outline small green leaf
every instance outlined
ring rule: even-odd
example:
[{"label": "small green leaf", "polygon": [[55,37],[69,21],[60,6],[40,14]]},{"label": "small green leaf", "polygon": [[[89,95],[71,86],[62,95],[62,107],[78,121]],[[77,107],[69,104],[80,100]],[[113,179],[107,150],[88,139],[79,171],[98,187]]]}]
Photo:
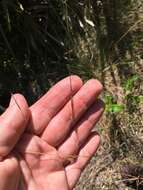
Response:
[{"label": "small green leaf", "polygon": [[134,75],[127,80],[124,85],[124,89],[127,91],[131,91],[133,89],[134,85],[135,82],[140,78],[139,75],[135,74],[137,75]]},{"label": "small green leaf", "polygon": [[113,96],[109,95],[106,95],[105,98],[105,103],[107,104],[111,104],[115,101],[114,100]]},{"label": "small green leaf", "polygon": [[114,113],[118,113],[124,110],[124,105],[122,104],[110,104],[112,105],[107,105],[106,110],[107,112]]},{"label": "small green leaf", "polygon": [[139,96],[138,97],[140,102],[143,102],[143,96],[141,95]]}]

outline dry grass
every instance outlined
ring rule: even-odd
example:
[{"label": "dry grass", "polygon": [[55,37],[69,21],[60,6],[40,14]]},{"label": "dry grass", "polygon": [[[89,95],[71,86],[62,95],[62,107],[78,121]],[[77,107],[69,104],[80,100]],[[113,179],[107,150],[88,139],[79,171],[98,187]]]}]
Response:
[{"label": "dry grass", "polygon": [[[121,170],[124,164],[127,163],[140,164],[142,167],[143,161],[142,162],[143,154],[143,150],[142,152],[143,144],[143,114],[142,105],[140,104],[135,112],[130,113],[127,107],[122,113],[114,114],[105,113],[103,117],[101,122],[96,126],[96,130],[98,130],[101,135],[102,140],[102,144],[98,152],[85,170],[82,176],[78,186],[77,185],[76,190],[81,190],[79,189],[88,190],[99,190],[128,190],[130,189],[124,182],[121,175]],[[117,84],[120,86],[116,86],[112,81],[112,79],[108,72],[108,79],[106,82],[106,90],[109,91],[117,96],[120,102],[124,102],[124,90],[120,85],[119,78]],[[120,76],[116,73],[116,69],[114,70],[116,78]],[[139,85],[142,89],[143,83]]]},{"label": "dry grass", "polygon": [[[121,175],[121,170],[124,164],[127,163],[140,164],[142,167],[143,161],[142,162],[143,154],[143,101],[136,105],[128,105],[133,103],[131,102],[127,103],[125,99],[126,94],[123,87],[123,80],[119,73],[118,67],[118,63],[117,65],[113,65],[114,69],[113,70],[107,69],[104,74],[105,80],[104,87],[105,85],[105,94],[110,92],[110,94],[114,95],[119,103],[122,103],[126,105],[124,110],[122,112],[114,114],[105,112],[103,117],[99,124],[95,128],[101,134],[102,142],[101,146],[98,152],[91,161],[87,168],[86,168],[76,189],[77,190],[83,189],[84,190],[99,190],[131,190],[124,182]],[[143,83],[141,69],[139,68],[143,68],[142,59],[136,59],[139,64],[133,64],[132,68],[134,72],[139,74],[141,79],[133,91],[134,91],[134,94],[143,94]],[[124,80],[126,80],[126,76],[124,76]],[[132,106],[133,110],[131,112],[131,107]],[[121,61],[119,64],[122,65]]]},{"label": "dry grass", "polygon": [[[127,93],[124,88],[124,85],[127,81],[129,76],[131,76],[135,74],[139,75],[140,79],[135,85],[132,90],[131,94],[136,96],[143,95],[143,59],[142,52],[143,48],[142,43],[142,38],[137,36],[136,33],[138,31],[142,32],[143,21],[136,24],[132,24],[131,29],[126,30],[135,34],[136,45],[133,47],[132,56],[128,50],[124,56],[125,57],[120,56],[114,61],[110,61],[113,59],[108,59],[108,64],[106,63],[102,69],[103,70],[99,70],[98,64],[94,62],[96,61],[97,53],[92,61],[95,66],[91,69],[94,77],[98,77],[104,84],[104,89],[103,100],[106,95],[110,95],[114,96],[117,102],[125,105],[125,109],[119,113],[109,113],[105,112],[103,117],[99,124],[95,128],[95,130],[98,130],[101,135],[102,143],[97,153],[93,158],[83,173],[79,183],[75,189],[78,190],[128,190],[135,189],[139,190],[138,186],[131,188],[125,182],[127,180],[122,178],[121,171],[125,163],[126,164],[138,164],[143,167],[143,101],[141,101],[137,104],[138,103],[133,103],[133,100],[127,101],[126,97]],[[131,181],[135,180],[138,184],[138,176],[133,176],[128,180]],[[142,19],[142,13],[141,8],[138,14]],[[81,52],[83,49],[78,48]],[[92,46],[92,41],[90,45]]]},{"label": "dry grass", "polygon": [[[126,98],[128,92],[125,91],[124,86],[130,76],[138,74],[140,78],[134,86],[130,94],[136,96],[143,95],[143,17],[143,0],[134,0],[131,10],[128,11],[124,5],[124,2],[128,2],[125,4],[130,4],[130,1],[116,1],[119,6],[123,3],[122,8],[118,7],[116,13],[121,12],[121,21],[118,14],[119,23],[113,23],[118,24],[119,30],[121,25],[125,31],[120,36],[116,36],[115,27],[112,28],[113,35],[109,36],[107,34],[112,31],[107,31],[107,25],[106,21],[108,20],[109,16],[113,16],[114,10],[108,11],[108,15],[104,14],[105,10],[100,12],[100,6],[98,10],[100,15],[96,15],[94,9],[90,10],[88,5],[85,6],[84,15],[76,15],[76,12],[71,12],[71,18],[78,24],[77,20],[83,21],[83,27],[82,28],[84,35],[80,35],[81,28],[78,30],[72,31],[72,24],[67,19],[67,32],[69,37],[66,37],[70,45],[67,45],[67,50],[64,54],[63,58],[69,62],[71,73],[80,75],[84,80],[94,77],[100,79],[104,86],[103,100],[108,94],[115,98],[117,103],[125,105],[125,109],[118,113],[105,113],[102,119],[95,129],[98,130],[101,135],[102,140],[102,144],[97,154],[93,158],[85,170],[75,190],[129,190],[130,188],[122,181],[121,170],[122,166],[126,163],[143,164],[143,149],[142,151],[143,143],[143,103],[134,103],[132,98],[128,102]],[[56,73],[49,72],[49,65],[46,70],[46,74],[48,70],[50,77],[50,83],[54,83]],[[43,88],[48,85],[44,82],[47,80],[47,74],[45,78],[40,74],[40,85],[44,84]],[[66,3],[62,3],[65,5],[65,12],[64,16],[66,17],[68,13]],[[33,82],[33,90],[39,83],[37,82]],[[100,20],[100,24],[92,22],[91,21],[96,21],[96,18]],[[87,16],[86,20],[81,20],[80,16]],[[74,1],[62,1],[65,2],[69,2],[74,5]],[[68,24],[71,24],[70,29],[72,32],[70,33]],[[57,47],[57,52],[53,54],[55,56],[59,50]],[[112,38],[114,34],[116,39]],[[59,37],[59,33],[57,33],[57,37]],[[116,2],[114,1],[106,1],[109,2]],[[94,2],[90,0],[89,3]],[[82,9],[81,12],[83,14]]]}]

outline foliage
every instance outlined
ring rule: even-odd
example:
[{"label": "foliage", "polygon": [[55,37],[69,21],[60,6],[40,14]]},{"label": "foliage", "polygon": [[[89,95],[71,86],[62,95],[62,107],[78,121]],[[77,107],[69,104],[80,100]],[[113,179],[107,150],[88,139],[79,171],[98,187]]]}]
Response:
[{"label": "foliage", "polygon": [[[18,92],[22,93],[27,97],[30,104],[48,89],[54,83],[65,76],[72,74],[77,74],[85,80],[93,77],[100,79],[104,86],[104,93],[103,98],[106,105],[106,112],[103,124],[100,128],[103,138],[103,144],[102,149],[104,149],[103,158],[106,152],[115,162],[115,158],[123,157],[127,156],[128,152],[134,152],[136,157],[141,154],[141,134],[142,118],[141,118],[143,98],[143,85],[142,81],[143,71],[142,37],[143,31],[143,16],[142,12],[143,4],[143,0],[71,0],[26,0],[1,0],[0,3],[0,92],[0,112],[3,112],[5,108],[8,104],[11,92]],[[108,171],[107,176],[102,174],[101,178],[107,177],[109,182]],[[101,166],[99,162],[99,169],[104,170]],[[107,125],[108,133],[104,126]],[[109,189],[112,189],[113,182]]]},{"label": "foliage", "polygon": [[112,97],[114,96],[110,96],[108,94],[105,98],[106,110],[107,112],[112,113],[118,113],[122,111],[123,111],[125,106],[122,104],[116,103],[114,98]]},{"label": "foliage", "polygon": [[[58,0],[51,1],[45,0],[36,1],[32,0],[27,1],[19,0],[2,0],[0,3],[0,14],[1,18],[0,25],[0,76],[2,96],[7,97],[10,91],[20,91],[29,97],[29,101],[31,102],[48,88],[52,83],[68,74],[69,72],[73,72],[87,78],[94,76],[94,71],[95,63],[96,61],[96,67],[102,70],[106,60],[112,55],[119,55],[116,51],[118,47],[120,53],[129,48],[125,46],[130,44],[128,35],[117,44],[117,42],[123,34],[125,30],[123,20],[125,11],[127,13],[134,4],[135,3],[129,0],[125,0],[123,3],[111,0],[107,2],[102,0],[96,1],[91,0],[86,1],[82,0],[78,1]],[[86,47],[79,47],[79,43],[86,44]],[[66,68],[68,63],[70,66],[70,71]],[[92,34],[96,34],[93,37]]]},{"label": "foliage", "polygon": [[138,82],[140,78],[138,74],[134,75],[128,78],[126,82],[124,83],[123,88],[124,86],[125,95],[123,100],[124,104],[119,104],[116,100],[116,98],[110,95],[106,95],[104,100],[106,105],[106,111],[110,113],[118,113],[124,111],[128,104],[130,104],[130,108],[131,106],[132,108],[142,102],[142,96],[140,95],[135,95],[133,94],[136,88],[137,84],[137,82]]},{"label": "foliage", "polygon": [[125,83],[124,86],[124,88],[126,92],[126,94],[131,93],[134,87],[135,82],[138,80],[139,80],[140,76],[139,78],[139,75],[134,75],[129,78],[128,79]]}]

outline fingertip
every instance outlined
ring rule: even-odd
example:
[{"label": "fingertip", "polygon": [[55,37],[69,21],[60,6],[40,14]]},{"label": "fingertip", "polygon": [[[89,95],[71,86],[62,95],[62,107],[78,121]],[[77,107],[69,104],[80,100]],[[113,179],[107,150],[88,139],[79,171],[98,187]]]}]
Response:
[{"label": "fingertip", "polygon": [[103,100],[99,99],[97,99],[96,103],[97,107],[102,111],[100,112],[104,112],[105,108],[105,104]]},{"label": "fingertip", "polygon": [[11,97],[9,105],[11,106],[17,102],[15,101],[22,102],[25,106],[29,107],[28,106],[27,102],[25,98],[22,94],[18,93],[14,93],[16,94],[11,94]]},{"label": "fingertip", "polygon": [[83,82],[81,78],[77,75],[72,75],[67,78],[71,77],[71,80],[75,80],[73,81],[78,84],[80,86],[84,85],[83,84]]},{"label": "fingertip", "polygon": [[98,145],[98,148],[101,143],[101,139],[100,135],[97,131],[93,131],[92,133],[91,131],[90,140],[94,143],[92,144]]},{"label": "fingertip", "polygon": [[68,83],[68,86],[74,90],[78,91],[83,85],[83,81],[82,80],[79,76],[75,75],[71,75],[63,79],[63,83],[64,81],[67,86]]},{"label": "fingertip", "polygon": [[1,135],[0,142],[0,155],[3,157],[9,154],[9,152],[13,149],[15,145],[18,141],[24,131],[26,127],[26,125],[29,119],[30,113],[28,107],[28,105],[24,97],[20,94],[13,94],[11,98],[10,105],[6,110],[0,117],[0,125],[1,123],[0,130],[0,137]]},{"label": "fingertip", "polygon": [[90,134],[88,139],[83,149],[87,151],[89,154],[89,159],[95,154],[99,147],[101,143],[101,138],[98,132],[96,131],[92,131],[91,134]]},{"label": "fingertip", "polygon": [[92,85],[93,88],[97,88],[95,89],[98,90],[100,94],[103,90],[103,86],[101,82],[99,80],[95,79],[89,79],[91,80],[87,81],[90,85]]},{"label": "fingertip", "polygon": [[17,109],[15,108],[19,109],[19,110],[21,113],[25,118],[29,117],[30,111],[29,113],[28,104],[25,98],[22,94],[16,93],[15,94],[11,94],[11,97],[9,105],[10,109]]}]

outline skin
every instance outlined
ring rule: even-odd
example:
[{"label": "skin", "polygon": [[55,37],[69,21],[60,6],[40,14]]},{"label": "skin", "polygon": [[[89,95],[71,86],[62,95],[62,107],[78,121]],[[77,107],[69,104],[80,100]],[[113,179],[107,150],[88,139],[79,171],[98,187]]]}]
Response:
[{"label": "skin", "polygon": [[[49,190],[53,190],[57,189],[64,190],[70,190],[75,186],[83,170],[96,151],[100,143],[100,137],[98,133],[91,131],[103,113],[104,107],[102,101],[97,99],[102,90],[102,86],[100,82],[94,79],[92,79],[83,84],[80,78],[76,76],[71,76],[71,78],[68,77],[59,82],[54,86],[41,98],[29,108],[25,99],[21,94],[15,94],[12,98],[8,108],[0,117],[0,156],[1,154],[0,168],[0,190]],[[70,86],[69,88],[70,78],[72,83],[72,93]],[[73,104],[71,107],[71,95]]]}]

